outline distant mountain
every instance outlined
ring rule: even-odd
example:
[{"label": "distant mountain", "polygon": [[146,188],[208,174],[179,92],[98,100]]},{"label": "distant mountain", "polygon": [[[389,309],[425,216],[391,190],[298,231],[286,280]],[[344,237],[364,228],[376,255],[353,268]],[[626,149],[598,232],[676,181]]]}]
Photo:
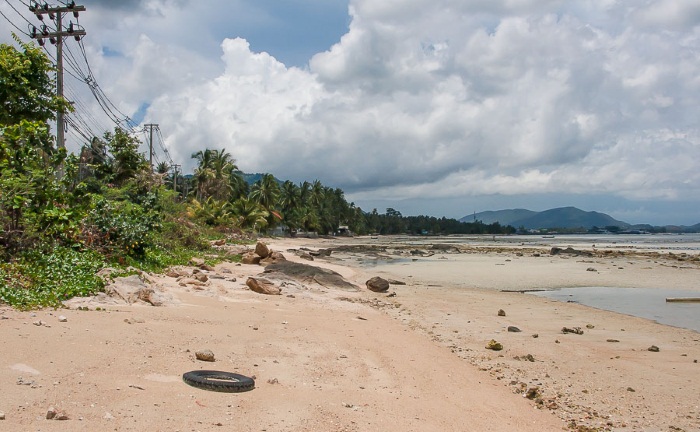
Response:
[{"label": "distant mountain", "polygon": [[617,226],[623,229],[629,228],[630,224],[617,220],[606,214],[597,212],[587,212],[574,207],[562,207],[539,212],[521,209],[515,209],[496,211],[489,211],[463,217],[459,221],[470,222],[475,218],[487,224],[498,222],[503,225],[510,225],[516,228],[523,227],[527,229],[554,228],[577,228],[582,227],[588,229],[595,227]]},{"label": "distant mountain", "polygon": [[513,222],[531,217],[537,214],[537,212],[524,209],[507,209],[509,210],[491,211],[486,211],[467,216],[460,219],[461,222],[472,222],[477,219],[485,224],[492,224],[496,222],[500,223],[502,225],[509,225],[513,226]]}]

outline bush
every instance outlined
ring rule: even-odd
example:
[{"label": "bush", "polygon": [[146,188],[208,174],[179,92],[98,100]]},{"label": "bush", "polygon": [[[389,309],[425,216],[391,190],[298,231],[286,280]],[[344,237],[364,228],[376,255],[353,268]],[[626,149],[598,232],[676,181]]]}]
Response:
[{"label": "bush", "polygon": [[88,250],[78,250],[56,245],[34,249],[25,253],[16,261],[0,264],[0,301],[4,302],[20,309],[28,309],[45,306],[60,307],[62,301],[75,296],[89,296],[101,291],[104,287],[104,281],[96,274],[104,265],[104,261],[98,253]]}]

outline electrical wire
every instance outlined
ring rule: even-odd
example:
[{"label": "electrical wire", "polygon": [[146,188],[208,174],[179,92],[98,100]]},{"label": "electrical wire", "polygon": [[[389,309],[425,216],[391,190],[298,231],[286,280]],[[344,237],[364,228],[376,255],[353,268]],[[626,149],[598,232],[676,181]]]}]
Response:
[{"label": "electrical wire", "polygon": [[30,34],[24,31],[20,28],[3,13],[1,9],[0,11],[0,15],[1,15],[16,29],[21,33],[28,37],[31,37]]}]

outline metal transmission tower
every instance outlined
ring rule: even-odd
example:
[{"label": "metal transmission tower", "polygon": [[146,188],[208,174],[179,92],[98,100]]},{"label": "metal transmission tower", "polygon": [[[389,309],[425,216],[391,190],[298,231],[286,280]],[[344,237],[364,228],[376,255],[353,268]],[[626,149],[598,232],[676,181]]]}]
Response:
[{"label": "metal transmission tower", "polygon": [[[76,5],[74,1],[62,6],[50,6],[45,2],[41,5],[35,1],[29,5],[29,10],[36,15],[39,20],[44,21],[44,15],[48,15],[49,19],[55,23],[55,30],[51,29],[45,24],[41,25],[40,28],[32,27],[30,36],[38,41],[40,46],[45,45],[45,39],[56,45],[57,61],[57,70],[56,74],[57,88],[57,95],[63,98],[63,38],[73,36],[78,41],[87,34],[84,29],[71,21],[67,27],[64,27],[63,18],[65,14],[70,13],[77,19],[80,12],[84,12],[87,9],[83,6]],[[57,127],[56,136],[58,148],[65,148],[65,140],[64,135],[65,129],[63,112],[58,111],[56,116],[57,118]]]}]

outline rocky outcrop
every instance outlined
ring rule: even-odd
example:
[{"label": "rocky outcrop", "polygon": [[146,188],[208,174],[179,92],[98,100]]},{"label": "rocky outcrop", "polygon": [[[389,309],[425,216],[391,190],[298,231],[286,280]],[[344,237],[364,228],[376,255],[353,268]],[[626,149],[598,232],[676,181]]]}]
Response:
[{"label": "rocky outcrop", "polygon": [[115,278],[114,282],[105,287],[105,294],[118,298],[129,304],[142,302],[156,306],[162,306],[165,302],[170,301],[164,295],[145,283],[138,275]]},{"label": "rocky outcrop", "polygon": [[317,284],[326,288],[339,289],[349,291],[357,291],[358,287],[344,279],[341,275],[334,271],[306,264],[287,261],[279,261],[271,264],[267,266],[264,272],[265,276],[271,279],[283,280],[293,280],[302,284]]}]

